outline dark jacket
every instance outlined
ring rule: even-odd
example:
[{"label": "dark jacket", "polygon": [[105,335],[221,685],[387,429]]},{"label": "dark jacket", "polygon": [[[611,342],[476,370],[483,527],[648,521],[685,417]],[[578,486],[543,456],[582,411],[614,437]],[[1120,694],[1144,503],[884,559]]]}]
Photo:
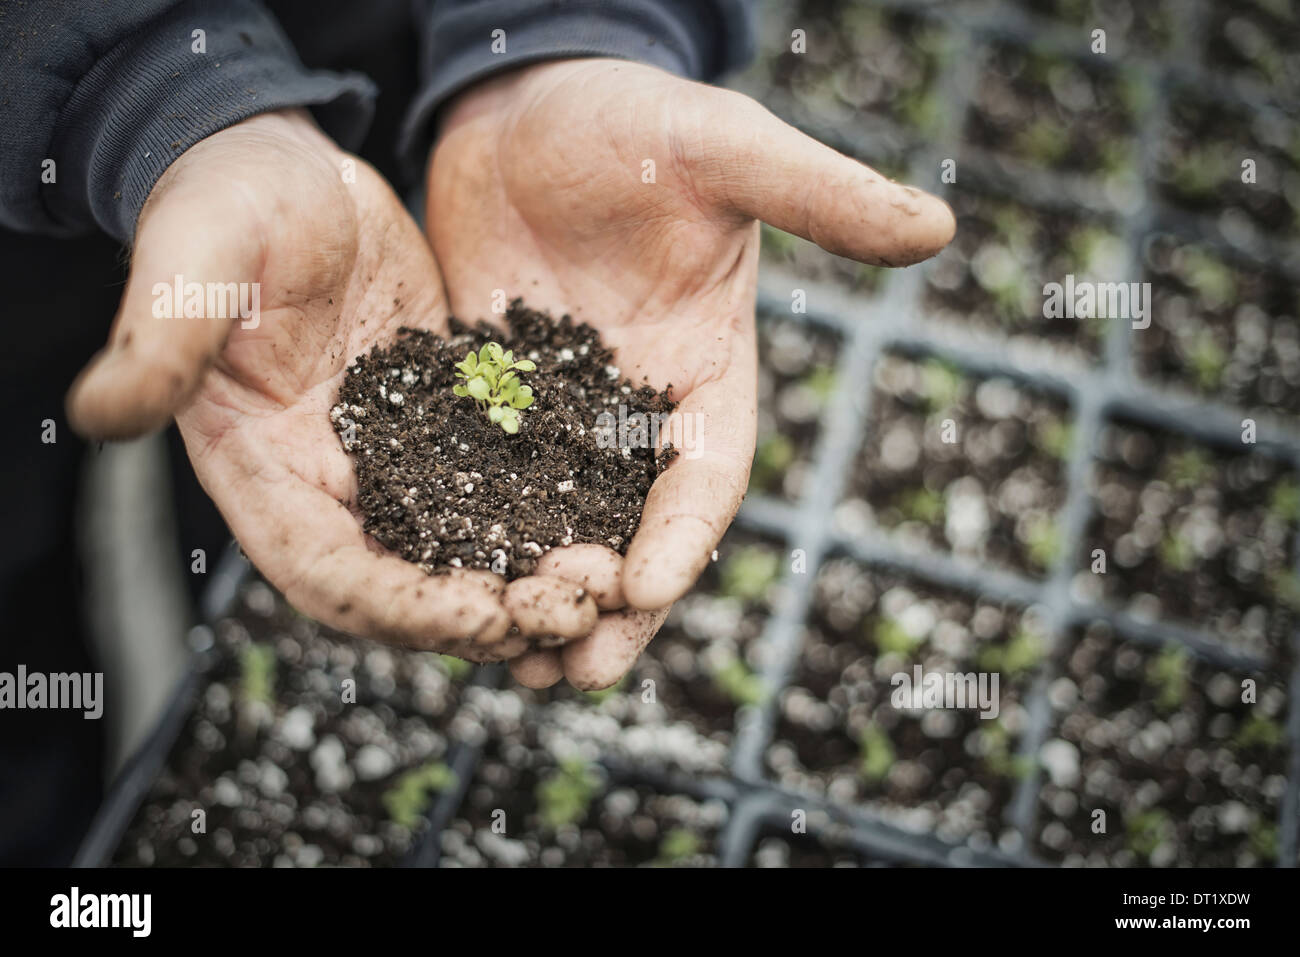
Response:
[{"label": "dark jacket", "polygon": [[[711,79],[747,59],[751,36],[744,0],[290,0],[263,5],[252,0],[5,0],[0,5],[0,227],[50,235],[76,235],[98,227],[119,240],[129,241],[147,194],[169,164],[193,143],[248,116],[285,107],[310,106],[323,127],[346,148],[358,150],[373,120],[377,96],[384,94],[389,144],[376,145],[378,167],[389,175],[418,172],[427,154],[435,111],[455,92],[492,73],[529,62],[569,56],[600,55],[639,60],[694,78]],[[380,75],[378,85],[356,68]]]}]

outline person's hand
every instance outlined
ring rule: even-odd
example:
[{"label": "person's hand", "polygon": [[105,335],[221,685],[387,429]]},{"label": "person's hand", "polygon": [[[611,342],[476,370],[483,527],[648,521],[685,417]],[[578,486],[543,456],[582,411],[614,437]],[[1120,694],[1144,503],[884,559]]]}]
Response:
[{"label": "person's hand", "polygon": [[449,105],[428,171],[427,228],[455,315],[472,320],[489,314],[496,290],[558,315],[567,312],[599,329],[627,377],[663,388],[671,384],[678,423],[700,424],[691,455],[679,457],[660,477],[647,497],[641,527],[623,558],[594,546],[556,550],[545,555],[538,570],[584,582],[600,595],[601,618],[591,636],[555,650],[528,652],[510,664],[520,683],[545,687],[565,676],[580,689],[609,687],[628,670],[662,622],[667,608],[693,585],[742,501],[754,452],[756,411],[755,294],[760,220],[815,242],[831,252],[875,265],[904,266],[934,255],[951,240],[956,222],[945,202],[900,185],[798,132],[743,95],[677,78],[655,68],[609,59],[580,59],[526,67],[473,87]]},{"label": "person's hand", "polygon": [[[76,431],[98,438],[127,438],[161,426],[175,415],[198,476],[252,562],[296,609],[326,624],[363,636],[482,661],[517,655],[535,633],[571,637],[588,634],[597,616],[590,596],[575,604],[572,583],[534,575],[509,584],[490,572],[457,571],[433,576],[379,548],[358,524],[356,474],[328,418],[348,361],[405,325],[445,332],[447,313],[440,277],[423,235],[376,171],[340,150],[300,111],[256,116],[200,141],[177,159],[155,186],[140,218],[127,287],[106,348],[83,371],[69,393],[68,415]],[[184,283],[260,283],[260,316],[230,319],[185,317],[179,304],[169,311],[164,299],[178,275]]]}]

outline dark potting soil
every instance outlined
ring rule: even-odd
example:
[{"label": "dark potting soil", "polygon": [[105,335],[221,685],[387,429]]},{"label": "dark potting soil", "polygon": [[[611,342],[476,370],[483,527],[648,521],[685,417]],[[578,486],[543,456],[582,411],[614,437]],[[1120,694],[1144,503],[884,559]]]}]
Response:
[{"label": "dark potting soil", "polygon": [[[842,530],[849,535],[870,535],[876,527],[892,531],[898,538],[982,562],[1008,567],[1041,578],[1055,563],[1061,545],[1057,519],[1065,496],[1065,460],[1071,436],[1070,410],[1059,397],[1000,379],[978,379],[949,364],[886,353],[874,369],[871,423],[845,499],[836,513]],[[945,435],[944,422],[951,422],[954,431]]]},{"label": "dark potting soil", "polygon": [[529,696],[516,689],[493,690],[480,687],[467,694],[450,733],[483,746],[482,756],[457,811],[439,837],[442,867],[705,866],[716,864],[716,843],[727,817],[726,804],[618,779],[596,760],[599,750],[588,740],[552,723],[543,709],[530,704]]},{"label": "dark potting soil", "polygon": [[844,826],[834,826],[815,832],[794,833],[788,825],[771,823],[761,829],[747,862],[750,867],[773,869],[798,868],[877,868],[915,865],[907,863],[860,851],[852,845]]},{"label": "dark potting soil", "polygon": [[[1270,660],[1284,673],[1293,657],[1290,639],[1300,604],[1300,578],[1294,573],[1290,559],[1300,524],[1300,477],[1282,460],[1244,444],[1242,450],[1206,447],[1188,438],[1126,420],[1115,420],[1102,429],[1091,488],[1095,511],[1088,527],[1076,585],[1087,598],[1120,604],[1134,615],[1199,624],[1230,650]],[[1099,548],[1107,565],[1097,566]]]},{"label": "dark potting soil", "polygon": [[[594,542],[624,554],[637,529],[648,489],[674,456],[669,447],[657,457],[650,422],[664,426],[674,406],[665,393],[625,380],[596,330],[565,316],[557,321],[514,300],[507,311],[505,332],[481,322],[471,327],[452,318],[449,338],[403,327],[395,342],[358,358],[346,376],[331,418],[355,464],[365,530],[382,544],[430,572],[447,566],[493,570],[510,580],[529,574],[542,554],[554,547]],[[518,377],[533,390],[535,402],[523,412],[519,433],[511,435],[489,420],[472,398],[455,396],[456,364],[491,340],[537,366]]]},{"label": "dark potting soil", "polygon": [[673,605],[664,625],[622,681],[607,690],[591,693],[578,692],[563,682],[542,691],[516,690],[535,721],[563,736],[637,768],[652,767],[700,775],[725,773],[740,709],[760,705],[772,692],[761,676],[768,669],[759,635],[782,588],[783,548],[780,542],[733,526],[719,544],[718,559],[707,566],[693,590]]},{"label": "dark potting soil", "polygon": [[1280,863],[1279,812],[1285,797],[1288,753],[1285,728],[1288,705],[1284,672],[1267,673],[1220,667],[1196,658],[1177,646],[1149,647],[1119,638],[1103,622],[1071,635],[1058,656],[1059,676],[1051,685],[1052,729],[1040,752],[1047,773],[1040,793],[1035,850],[1043,859],[1068,865],[1249,867]]},{"label": "dark potting soil", "polygon": [[[866,805],[910,832],[933,832],[946,842],[1014,852],[1017,839],[1004,828],[1004,817],[1019,782],[1033,767],[1019,757],[1019,743],[1029,718],[1024,702],[1048,645],[1041,619],[1028,612],[872,569],[837,557],[819,571],[808,630],[792,683],[781,692],[773,742],[766,753],[766,765],[784,790],[821,795],[838,805]],[[926,671],[948,674],[999,673],[998,716],[983,719],[975,709],[896,708],[891,701],[892,675],[911,672],[918,664]]]},{"label": "dark potting soil", "polygon": [[403,861],[428,824],[423,814],[448,776],[444,763],[450,744],[446,730],[459,704],[468,664],[429,653],[392,650],[348,638],[299,615],[265,583],[256,580],[243,587],[238,608],[214,625],[213,640],[192,712],[112,858],[113,866],[296,866],[393,866]]}]

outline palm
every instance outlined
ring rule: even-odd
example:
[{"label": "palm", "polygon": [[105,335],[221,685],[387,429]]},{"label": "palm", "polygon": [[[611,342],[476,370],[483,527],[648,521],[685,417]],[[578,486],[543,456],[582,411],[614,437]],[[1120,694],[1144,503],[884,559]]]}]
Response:
[{"label": "palm", "polygon": [[[404,325],[443,330],[447,319],[436,268],[419,233],[377,174],[364,165],[356,169],[356,182],[345,184],[337,167],[317,156],[291,169],[272,164],[255,179],[258,191],[252,205],[274,208],[274,198],[294,190],[313,197],[312,203],[297,203],[260,229],[264,264],[257,275],[263,298],[259,324],[236,323],[195,398],[177,418],[200,475],[235,469],[257,484],[289,482],[323,493],[336,503],[355,504],[357,488],[353,470],[328,418],[348,362]],[[301,236],[328,237],[335,254],[323,255],[319,244],[293,241]]]},{"label": "palm", "polygon": [[[82,430],[104,435],[137,432],[174,411],[196,472],[250,558],[298,609],[328,624],[369,637],[486,660],[518,654],[533,633],[587,634],[596,615],[590,598],[575,604],[571,584],[533,578],[508,586],[487,572],[459,572],[430,578],[413,565],[385,553],[361,531],[354,471],[328,418],[348,361],[406,325],[442,331],[447,313],[437,268],[419,230],[375,171],[338,150],[303,117],[268,115],[231,128],[192,147],[158,184],[142,216],[128,288],[109,349],[85,372],[70,394],[70,409]],[[151,317],[147,290],[179,273],[188,281],[259,283],[261,318],[253,322]],[[574,610],[557,621],[545,621],[551,606]],[[512,614],[523,634],[509,632]]]},{"label": "palm", "polygon": [[[676,521],[689,562],[669,577],[657,548],[633,547],[620,587],[635,607],[648,610],[670,603],[690,582],[739,504],[753,451],[755,407],[753,312],[757,254],[757,225],[742,217],[719,217],[699,202],[680,146],[700,117],[676,115],[669,123],[638,123],[636,118],[666,107],[675,79],[633,65],[586,61],[550,65],[531,96],[512,91],[508,99],[452,119],[435,153],[430,172],[427,219],[430,240],[445,277],[453,312],[468,317],[483,316],[502,295],[523,295],[531,306],[572,315],[598,328],[628,378],[671,390],[682,414],[691,416],[692,460],[684,473],[675,469],[652,492],[640,545]],[[606,662],[598,640],[568,653],[570,680],[605,685],[628,662]],[[605,616],[606,645],[642,646],[662,615]],[[702,493],[718,500],[704,516],[684,499]],[[574,99],[584,101],[584,122],[573,125]]]},{"label": "palm", "polygon": [[[530,67],[475,86],[449,109],[428,174],[427,228],[455,314],[484,316],[503,294],[593,324],[614,350],[625,375],[671,389],[696,443],[692,455],[675,462],[657,481],[646,502],[642,525],[621,569],[621,590],[629,606],[647,612],[667,606],[691,586],[741,502],[753,453],[756,409],[754,310],[759,218],[813,240],[832,252],[877,264],[904,265],[935,254],[952,236],[952,211],[916,190],[898,186],[788,127],[750,99],[623,61],[588,59]],[[601,687],[620,676],[663,618],[660,614],[602,618],[593,637],[564,649],[563,672],[576,684]],[[542,684],[557,679],[561,667],[553,655],[527,675]]]},{"label": "palm", "polygon": [[[570,314],[597,327],[619,356],[627,374],[663,385],[671,382],[679,399],[720,374],[719,359],[729,360],[732,336],[747,329],[756,264],[754,223],[739,217],[719,218],[693,194],[692,172],[680,156],[702,117],[674,112],[665,123],[645,122],[646,114],[667,113],[676,80],[658,72],[628,64],[585,61],[551,65],[536,96],[511,95],[504,108],[468,113],[462,123],[453,120],[436,150],[429,181],[429,235],[437,259],[445,274],[453,311],[475,317],[489,311],[495,290],[524,295],[531,305]],[[574,100],[585,103],[580,121],[575,123]]]}]

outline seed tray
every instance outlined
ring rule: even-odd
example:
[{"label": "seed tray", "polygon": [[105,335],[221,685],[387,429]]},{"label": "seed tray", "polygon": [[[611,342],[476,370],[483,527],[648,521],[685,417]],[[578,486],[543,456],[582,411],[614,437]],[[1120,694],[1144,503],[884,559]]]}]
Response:
[{"label": "seed tray", "polygon": [[[1114,318],[1073,337],[1073,352],[1032,327],[1024,337],[943,314],[933,296],[979,252],[957,245],[927,265],[850,282],[808,250],[794,257],[779,239],[767,243],[759,306],[764,323],[800,323],[836,334],[840,350],[830,393],[796,487],[752,491],[727,542],[758,535],[780,550],[780,574],[744,653],[762,694],[735,709],[722,762],[695,769],[666,766],[598,741],[577,741],[583,757],[607,785],[724,808],[704,845],[708,862],[735,867],[767,861],[947,866],[1077,864],[1297,864],[1300,800],[1300,638],[1291,608],[1298,555],[1284,492],[1272,517],[1269,588],[1256,591],[1238,619],[1263,611],[1262,640],[1238,640],[1213,622],[1135,600],[1113,559],[1128,528],[1111,528],[1095,493],[1112,460],[1115,430],[1144,430],[1207,455],[1266,461],[1271,479],[1300,470],[1300,429],[1289,412],[1300,406],[1288,375],[1262,392],[1183,382],[1152,364],[1161,331]],[[874,0],[885,27],[907,21],[897,39],[924,34],[926,50],[941,51],[943,70],[904,69],[921,121],[887,108],[871,114],[862,73],[844,74],[828,96],[782,80],[797,63],[772,63],[801,19],[823,15],[830,6],[769,4],[761,20],[765,58],[738,82],[788,120],[859,158],[909,156],[908,180],[948,197],[964,220],[1006,202],[1032,215],[1103,228],[1121,279],[1147,279],[1157,243],[1193,246],[1232,264],[1248,263],[1294,285],[1300,276],[1293,211],[1215,206],[1170,189],[1169,145],[1196,128],[1195,103],[1210,117],[1269,115],[1271,143],[1296,143],[1294,56],[1268,53],[1294,49],[1294,15],[1269,2],[1145,4],[1130,0],[917,3]],[[1043,637],[1042,655],[1017,690],[1017,728],[1004,756],[1015,778],[981,827],[965,831],[903,814],[852,789],[808,788],[775,772],[770,761],[787,704],[818,641],[819,580],[841,566],[972,607],[990,605],[1032,615]],[[902,357],[1053,398],[1070,426],[1058,437],[1060,501],[1051,508],[1054,545],[1039,569],[985,563],[934,539],[916,543],[856,523],[852,491],[863,453],[885,424],[872,383],[881,364]],[[1124,155],[1091,154],[1098,162],[1044,161],[979,132],[979,80],[1010,57],[1056,65],[1059,85],[1080,74],[1118,128]],[[510,735],[469,712],[448,759],[458,782],[436,801],[411,863],[432,867],[444,857],[445,839],[473,809],[479,769],[495,764]],[[1162,769],[1151,740],[1147,762],[1115,753],[1115,728],[1099,749],[1088,750],[1087,721],[1210,740],[1220,752],[1242,733],[1240,767],[1212,780],[1201,761]],[[569,729],[554,730],[558,706],[606,707],[568,694],[540,698],[511,688],[501,668],[486,668],[466,694],[502,703],[555,761],[575,744]],[[177,705],[110,801],[82,859],[100,861],[112,849],[183,705]],[[1184,823],[1149,813],[1165,796],[1151,790],[1190,780],[1204,803]],[[1171,725],[1156,700],[1168,675],[1185,674],[1194,718]],[[1266,724],[1246,726],[1223,682],[1255,677]],[[1234,27],[1231,50],[1219,43],[1231,20],[1262,22],[1269,45],[1241,48],[1250,28]],[[1106,669],[1098,661],[1112,662],[1114,688],[1131,698],[1109,703],[1088,681]],[[1069,250],[1042,271],[1087,271]],[[1089,47],[1093,25],[1108,28],[1108,54],[1094,54]],[[1112,822],[1103,836],[1080,824],[1099,808]],[[1092,561],[1098,546],[1110,559],[1101,588]],[[1102,785],[1115,776],[1135,786],[1114,793]],[[946,159],[955,161],[956,182],[941,179]],[[809,36],[834,36],[834,24],[821,23]],[[632,684],[615,694],[635,698],[642,688]]]}]

